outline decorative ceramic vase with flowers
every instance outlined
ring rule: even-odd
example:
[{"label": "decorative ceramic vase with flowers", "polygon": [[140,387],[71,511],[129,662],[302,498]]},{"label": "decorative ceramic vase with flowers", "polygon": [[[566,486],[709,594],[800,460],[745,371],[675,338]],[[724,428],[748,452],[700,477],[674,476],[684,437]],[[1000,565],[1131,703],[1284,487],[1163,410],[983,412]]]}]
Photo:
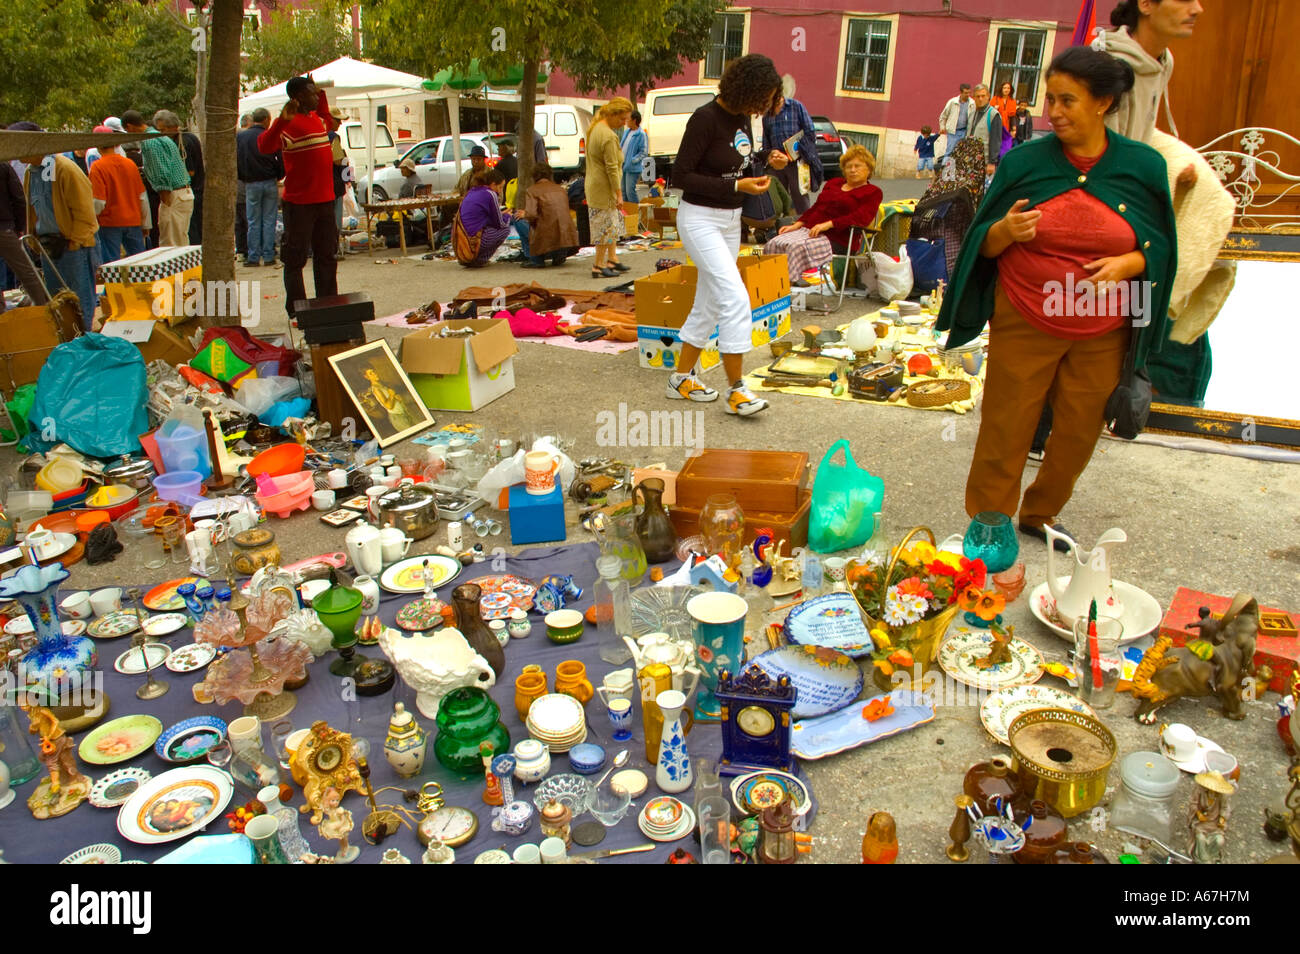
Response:
[{"label": "decorative ceramic vase with flowers", "polygon": [[[874,645],[872,678],[876,686],[887,691],[897,688],[920,689],[919,679],[933,666],[946,630],[961,608],[960,598],[970,587],[983,587],[987,574],[983,562],[937,549],[933,532],[924,526],[911,529],[887,559],[881,554],[867,554],[849,565],[846,575],[853,594],[863,612]],[[920,533],[930,539],[911,541]]]}]

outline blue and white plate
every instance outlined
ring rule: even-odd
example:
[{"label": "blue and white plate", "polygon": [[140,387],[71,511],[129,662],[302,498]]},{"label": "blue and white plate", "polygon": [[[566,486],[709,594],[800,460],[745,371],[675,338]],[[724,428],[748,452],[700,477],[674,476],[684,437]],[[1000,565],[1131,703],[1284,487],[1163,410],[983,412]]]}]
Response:
[{"label": "blue and white plate", "polygon": [[155,744],[155,753],[165,761],[173,763],[190,763],[203,758],[207,752],[226,739],[227,723],[216,717],[203,715],[183,720],[166,729]]},{"label": "blue and white plate", "polygon": [[861,613],[853,596],[847,593],[832,593],[808,600],[791,610],[786,619],[784,632],[787,642],[802,645],[821,646],[857,658],[870,654],[874,647]]},{"label": "blue and white plate", "polygon": [[889,737],[934,720],[934,710],[926,701],[922,694],[907,690],[896,690],[888,696],[894,712],[874,721],[867,720],[863,715],[864,705],[854,705],[825,716],[796,722],[791,733],[791,752],[802,759],[817,759],[836,754]]},{"label": "blue and white plate", "polygon": [[811,645],[782,647],[759,655],[752,662],[774,679],[784,675],[789,677],[797,692],[793,713],[795,718],[807,718],[819,716],[839,710],[855,700],[863,687],[864,675],[853,659],[839,651]]}]

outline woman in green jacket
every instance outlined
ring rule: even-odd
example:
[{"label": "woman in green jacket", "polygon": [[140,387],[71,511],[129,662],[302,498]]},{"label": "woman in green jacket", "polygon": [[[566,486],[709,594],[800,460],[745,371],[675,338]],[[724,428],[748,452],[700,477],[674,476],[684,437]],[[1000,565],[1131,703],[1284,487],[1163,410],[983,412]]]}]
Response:
[{"label": "woman in green jacket", "polygon": [[[1106,130],[1104,117],[1133,85],[1132,69],[1113,58],[1084,47],[1072,47],[1053,59],[1047,73],[1047,107],[1054,135],[1035,139],[1007,153],[962,247],[936,327],[950,331],[946,346],[952,348],[971,340],[990,324],[990,341],[980,429],[966,489],[967,513],[990,511],[1019,516],[1020,531],[1045,540],[1044,525],[1054,525],[1089,460],[1103,427],[1106,401],[1118,383],[1131,333],[1136,335],[1136,366],[1140,369],[1166,338],[1168,302],[1177,263],[1173,211],[1161,156],[1151,148]],[[1043,466],[1020,500],[1021,478],[1042,406],[1050,399],[1055,418]]]}]

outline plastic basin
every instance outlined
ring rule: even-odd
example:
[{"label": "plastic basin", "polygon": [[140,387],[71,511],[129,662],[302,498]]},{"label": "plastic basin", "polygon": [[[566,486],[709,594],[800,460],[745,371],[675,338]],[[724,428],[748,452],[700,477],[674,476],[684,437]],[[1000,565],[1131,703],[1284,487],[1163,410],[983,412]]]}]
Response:
[{"label": "plastic basin", "polygon": [[302,471],[305,457],[305,449],[299,444],[290,442],[274,446],[256,455],[247,466],[248,473],[255,477],[259,474],[265,474],[269,476],[282,476],[294,474]]},{"label": "plastic basin", "polygon": [[201,496],[203,478],[201,474],[195,471],[171,471],[154,477],[154,487],[160,499],[182,503],[188,506],[197,498]]},{"label": "plastic basin", "polygon": [[62,493],[79,487],[84,479],[83,469],[76,463],[62,458],[53,458],[38,473],[35,479],[37,489],[48,491],[54,494]]},{"label": "plastic basin", "polygon": [[268,478],[273,491],[265,494],[260,488],[256,494],[256,499],[263,509],[282,518],[286,518],[295,511],[309,509],[312,492],[315,488],[314,475],[312,471],[303,471],[296,474]]}]

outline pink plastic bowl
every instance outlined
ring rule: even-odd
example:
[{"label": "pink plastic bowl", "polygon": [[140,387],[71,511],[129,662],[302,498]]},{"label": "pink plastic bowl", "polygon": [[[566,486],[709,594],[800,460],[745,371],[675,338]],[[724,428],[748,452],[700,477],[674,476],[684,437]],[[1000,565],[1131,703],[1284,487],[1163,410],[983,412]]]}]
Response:
[{"label": "pink plastic bowl", "polygon": [[309,509],[311,494],[315,488],[314,475],[310,470],[291,475],[267,478],[274,488],[274,492],[265,495],[259,490],[256,494],[256,498],[264,510],[282,518],[286,518],[296,511]]}]

